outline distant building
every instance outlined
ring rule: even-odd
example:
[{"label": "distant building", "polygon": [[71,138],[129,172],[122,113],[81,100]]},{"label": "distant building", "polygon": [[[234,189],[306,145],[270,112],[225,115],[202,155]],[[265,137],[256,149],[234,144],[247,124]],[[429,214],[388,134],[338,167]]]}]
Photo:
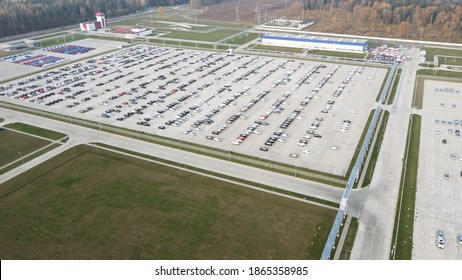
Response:
[{"label": "distant building", "polygon": [[362,53],[366,51],[367,45],[367,40],[340,38],[321,37],[307,36],[302,35],[298,36],[284,35],[281,34],[277,35],[265,35],[261,37],[261,44],[266,45],[295,48],[333,51],[348,52]]},{"label": "distant building", "polygon": [[145,36],[150,35],[152,34],[152,30],[147,28],[143,26],[137,26],[131,29],[131,33],[140,36]]},{"label": "distant building", "polygon": [[80,29],[83,31],[96,31],[97,29],[106,28],[107,26],[107,22],[106,22],[104,13],[100,12],[95,13],[96,21],[91,21],[80,23]]}]

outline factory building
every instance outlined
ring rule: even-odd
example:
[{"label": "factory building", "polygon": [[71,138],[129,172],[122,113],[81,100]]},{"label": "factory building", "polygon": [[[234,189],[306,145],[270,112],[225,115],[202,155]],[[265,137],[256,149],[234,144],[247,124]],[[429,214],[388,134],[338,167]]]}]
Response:
[{"label": "factory building", "polygon": [[261,44],[264,45],[276,46],[294,48],[321,50],[348,52],[362,53],[366,51],[367,45],[367,40],[354,39],[340,38],[320,37],[308,36],[298,36],[284,35],[278,34],[280,35],[265,35],[261,37]]}]

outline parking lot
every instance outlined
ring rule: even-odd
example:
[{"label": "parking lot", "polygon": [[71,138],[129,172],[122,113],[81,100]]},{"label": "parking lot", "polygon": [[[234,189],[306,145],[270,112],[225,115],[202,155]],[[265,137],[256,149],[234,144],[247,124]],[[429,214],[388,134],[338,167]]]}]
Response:
[{"label": "parking lot", "polygon": [[[426,80],[424,88],[424,100],[422,114],[422,123],[416,204],[416,214],[414,226],[414,242],[413,259],[462,259],[462,245],[458,244],[457,236],[462,234],[462,139],[460,135],[462,128],[462,84],[438,81]],[[437,231],[442,231],[444,235],[444,248],[438,248]]]},{"label": "parking lot", "polygon": [[[0,69],[8,69],[8,71],[0,71],[0,81],[10,79],[20,75],[23,75],[35,72],[41,69],[45,71],[47,67],[55,66],[59,63],[63,63],[69,61],[75,61],[80,60],[86,57],[92,56],[115,49],[120,45],[124,45],[124,42],[118,42],[105,40],[85,39],[77,42],[78,43],[73,42],[69,44],[59,44],[60,48],[47,48],[39,49],[20,54],[15,54],[10,56],[4,57],[0,59]],[[61,51],[65,45],[70,46],[77,46],[88,50],[85,52],[81,52]]]},{"label": "parking lot", "polygon": [[[275,58],[211,52],[142,45],[137,45],[94,58],[77,62],[48,71],[44,70],[41,74],[0,85],[0,100],[103,123],[183,140],[244,154],[339,175],[345,175],[369,115],[386,74],[387,69]],[[72,45],[82,45],[79,41]]]}]

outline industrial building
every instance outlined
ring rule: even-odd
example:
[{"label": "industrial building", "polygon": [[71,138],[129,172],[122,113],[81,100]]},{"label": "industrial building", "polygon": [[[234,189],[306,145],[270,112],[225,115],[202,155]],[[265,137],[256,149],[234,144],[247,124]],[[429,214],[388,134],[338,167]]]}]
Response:
[{"label": "industrial building", "polygon": [[95,13],[96,21],[91,21],[80,23],[80,29],[83,31],[96,31],[97,29],[106,28],[107,26],[107,24],[104,13],[100,12]]},{"label": "industrial building", "polygon": [[278,35],[265,35],[261,37],[261,44],[266,45],[295,48],[322,50],[334,51],[349,52],[362,53],[366,51],[367,45],[367,40],[354,39],[340,38],[320,37],[300,35],[298,36],[284,35],[280,34]]}]

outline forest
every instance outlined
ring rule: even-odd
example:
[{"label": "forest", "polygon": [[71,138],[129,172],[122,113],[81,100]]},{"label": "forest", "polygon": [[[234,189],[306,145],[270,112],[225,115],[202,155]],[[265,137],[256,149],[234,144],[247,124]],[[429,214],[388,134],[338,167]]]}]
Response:
[{"label": "forest", "polygon": [[323,23],[317,26],[318,31],[351,34],[360,34],[383,37],[396,37],[406,39],[428,40],[450,42],[462,42],[462,0],[342,0],[304,0],[303,3],[294,3],[292,9],[305,9],[304,17],[312,17]]},{"label": "forest", "polygon": [[26,0],[20,1],[0,0],[0,37],[5,37],[29,32],[57,27],[70,25],[89,20],[94,20],[94,16],[95,12],[100,11],[104,12],[107,18],[115,17],[125,15],[151,7],[180,5],[187,4],[189,0]]}]

